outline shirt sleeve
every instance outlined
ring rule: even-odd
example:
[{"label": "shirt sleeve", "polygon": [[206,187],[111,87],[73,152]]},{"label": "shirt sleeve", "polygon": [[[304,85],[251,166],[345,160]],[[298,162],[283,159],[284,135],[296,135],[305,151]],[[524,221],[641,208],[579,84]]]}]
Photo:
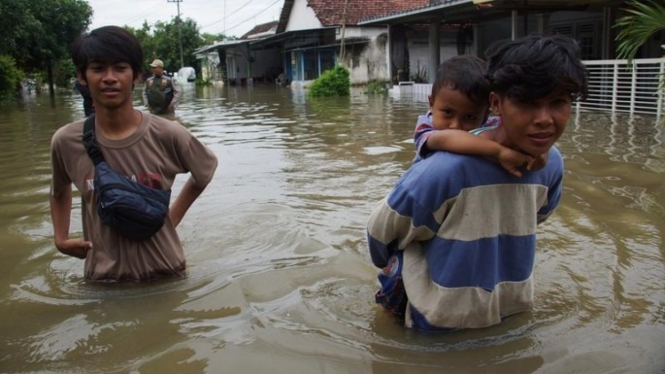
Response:
[{"label": "shirt sleeve", "polygon": [[548,185],[548,198],[547,203],[537,212],[537,223],[540,224],[547,220],[549,217],[558,206],[562,196],[563,165],[563,161],[560,152],[553,147],[548,157],[548,164],[552,162],[553,172],[553,176],[552,178],[553,182]]},{"label": "shirt sleeve", "polygon": [[434,237],[440,225],[436,220],[433,213],[429,210],[424,208],[409,195],[408,191],[398,185],[393,190],[387,198],[380,202],[371,215],[367,230],[369,251],[372,261],[379,269],[386,266],[390,257],[398,250],[403,250],[414,242],[426,241]]},{"label": "shirt sleeve", "polygon": [[66,170],[62,156],[60,132],[56,132],[53,136],[51,142],[51,166],[52,170],[51,187],[50,194],[54,197],[58,197],[66,186],[71,185],[72,181]]},{"label": "shirt sleeve", "polygon": [[417,122],[414,132],[414,143],[416,150],[416,155],[414,161],[414,163],[419,161],[426,157],[432,151],[427,148],[426,144],[427,140],[434,130],[431,120],[430,111],[427,114],[419,116]]},{"label": "shirt sleeve", "polygon": [[178,156],[183,167],[186,171],[190,172],[196,186],[202,188],[206,187],[213,178],[218,163],[217,158],[211,150],[183,127],[184,133],[178,141]]}]

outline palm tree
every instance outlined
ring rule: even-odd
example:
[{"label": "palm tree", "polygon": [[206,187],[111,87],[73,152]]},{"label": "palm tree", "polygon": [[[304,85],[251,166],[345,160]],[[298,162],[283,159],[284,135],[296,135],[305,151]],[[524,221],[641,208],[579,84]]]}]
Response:
[{"label": "palm tree", "polygon": [[651,37],[661,30],[665,29],[665,6],[661,5],[653,0],[630,0],[626,2],[630,7],[623,10],[629,14],[616,20],[615,26],[621,29],[617,37],[619,43],[617,49],[618,57],[627,59],[629,62],[633,60],[639,48]]}]

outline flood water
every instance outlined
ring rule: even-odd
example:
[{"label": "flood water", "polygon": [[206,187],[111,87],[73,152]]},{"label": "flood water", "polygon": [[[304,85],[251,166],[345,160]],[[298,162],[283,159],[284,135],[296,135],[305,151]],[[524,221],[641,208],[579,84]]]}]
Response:
[{"label": "flood water", "polygon": [[[50,178],[49,139],[58,127],[82,116],[81,98],[74,94],[59,94],[53,107],[47,95],[26,98],[23,103],[0,108],[0,372],[5,373],[479,373],[664,373],[665,367],[665,126],[652,117],[613,116],[605,113],[575,113],[559,144],[566,164],[564,197],[557,212],[540,227],[535,273],[536,308],[490,328],[444,334],[421,334],[402,328],[372,301],[378,285],[366,248],[365,227],[371,210],[408,166],[414,152],[410,138],[417,115],[426,109],[424,102],[355,93],[349,98],[308,101],[301,91],[272,87],[196,89],[188,85],[177,117],[218,155],[220,164],[212,184],[195,203],[178,229],[188,258],[187,278],[142,284],[96,284],[83,280],[83,261],[60,254],[53,245],[48,200]],[[76,198],[72,216],[72,235],[81,235],[80,206]],[[186,179],[184,175],[175,185],[175,195]]]}]

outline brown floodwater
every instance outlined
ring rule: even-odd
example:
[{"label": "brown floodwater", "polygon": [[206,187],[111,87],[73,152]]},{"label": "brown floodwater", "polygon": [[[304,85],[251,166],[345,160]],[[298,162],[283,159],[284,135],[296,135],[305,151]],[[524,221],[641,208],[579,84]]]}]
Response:
[{"label": "brown floodwater", "polygon": [[[403,172],[414,154],[411,137],[416,116],[427,108],[424,102],[354,92],[350,98],[310,100],[300,91],[276,87],[231,88],[186,86],[184,101],[177,114],[180,121],[213,150],[221,161],[214,180],[178,227],[188,260],[187,278],[142,284],[97,284],[83,280],[83,261],[60,254],[53,245],[48,202],[50,137],[58,127],[82,116],[81,99],[74,93],[61,93],[53,103],[45,95],[0,108],[0,373],[457,373],[664,373],[665,362],[665,125],[648,116],[615,116],[605,113],[575,113],[559,145],[566,163],[564,198],[552,218],[540,227],[535,271],[537,304],[532,312],[519,314],[492,328],[443,334],[422,334],[402,328],[372,301],[378,284],[366,248],[365,227],[371,210]],[[74,235],[81,235],[80,205],[76,198],[71,220]],[[186,180],[184,176],[176,181],[175,194]]]}]

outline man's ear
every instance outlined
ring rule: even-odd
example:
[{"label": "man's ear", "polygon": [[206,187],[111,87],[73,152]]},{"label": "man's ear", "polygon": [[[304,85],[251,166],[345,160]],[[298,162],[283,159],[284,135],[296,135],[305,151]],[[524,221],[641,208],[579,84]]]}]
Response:
[{"label": "man's ear", "polygon": [[82,85],[87,86],[87,81],[85,75],[84,75],[77,71],[77,78],[78,82]]},{"label": "man's ear", "polygon": [[501,99],[497,93],[491,91],[489,99],[490,105],[489,109],[492,114],[495,115],[501,115],[502,108],[501,107]]}]

